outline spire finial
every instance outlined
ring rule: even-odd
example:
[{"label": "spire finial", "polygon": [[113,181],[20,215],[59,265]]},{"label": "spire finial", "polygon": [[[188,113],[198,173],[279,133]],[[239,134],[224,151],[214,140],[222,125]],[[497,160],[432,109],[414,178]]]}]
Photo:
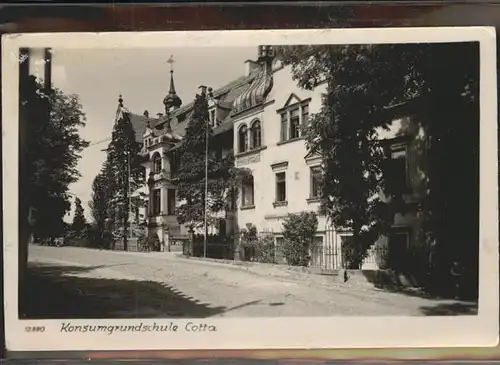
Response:
[{"label": "spire finial", "polygon": [[170,87],[168,95],[167,95],[163,101],[163,102],[165,106],[165,110],[167,115],[169,114],[169,110],[173,108],[178,108],[180,107],[182,103],[181,99],[177,96],[173,77],[173,63],[175,62],[172,54],[167,61],[171,66],[170,75]]},{"label": "spire finial", "polygon": [[168,58],[167,63],[171,64],[170,65],[170,72],[173,73],[173,65],[175,62],[174,57],[173,59],[173,55],[170,55],[169,60]]},{"label": "spire finial", "polygon": [[173,55],[170,55],[169,59],[167,61],[170,65],[170,87],[169,94],[173,94],[172,95],[176,94],[174,82],[173,75],[173,65],[175,61],[173,58]]},{"label": "spire finial", "polygon": [[123,98],[121,93],[120,92],[118,100],[120,108],[121,107],[123,107]]}]

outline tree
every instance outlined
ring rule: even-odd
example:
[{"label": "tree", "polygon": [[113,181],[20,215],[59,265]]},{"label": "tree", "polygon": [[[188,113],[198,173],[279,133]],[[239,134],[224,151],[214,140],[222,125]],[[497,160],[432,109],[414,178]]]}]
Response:
[{"label": "tree", "polygon": [[72,225],[72,230],[74,234],[78,237],[81,237],[85,230],[87,225],[86,220],[84,214],[84,209],[83,209],[81,200],[77,197],[75,199],[75,211],[73,220]]},{"label": "tree", "polygon": [[[388,108],[399,103],[413,103],[413,112],[424,126],[432,143],[426,143],[423,150],[428,150],[428,194],[421,207],[416,207],[425,217],[424,229],[428,239],[439,241],[441,265],[446,267],[451,259],[459,251],[478,254],[477,226],[478,163],[477,158],[478,134],[478,45],[473,43],[453,43],[447,44],[421,44],[281,47],[280,52],[285,64],[291,66],[294,79],[304,88],[312,89],[325,80],[329,83],[321,111],[315,115],[306,131],[308,145],[312,153],[318,153],[323,156],[324,170],[322,208],[335,225],[348,228],[353,232],[354,258],[351,266],[358,268],[368,249],[380,235],[385,233],[393,221],[394,213],[401,208],[401,194],[390,189],[383,173],[385,159],[377,132],[389,126]],[[472,210],[464,215],[463,201],[456,199],[460,191],[473,191],[467,198],[466,206]],[[452,249],[450,245],[466,237],[467,241],[460,250]],[[381,200],[378,193],[382,188],[393,198],[389,202]],[[478,260],[468,258],[472,270]],[[461,253],[463,261],[468,255]],[[461,227],[455,230],[452,225]]]},{"label": "tree", "polygon": [[318,222],[317,216],[315,212],[303,212],[296,214],[288,214],[283,223],[283,234],[284,242],[282,248],[284,257],[286,258],[288,264],[292,266],[308,266],[310,259],[309,250],[313,242],[317,230]]},{"label": "tree", "polygon": [[36,80],[33,76],[21,79],[20,92],[20,102],[22,106],[22,115],[23,127],[20,172],[20,180],[22,180],[23,206],[30,206],[36,210],[37,218],[33,230],[34,235],[40,239],[63,234],[65,228],[63,218],[70,208],[69,185],[77,181],[80,175],[77,169],[77,163],[84,148],[88,146],[88,142],[81,138],[79,134],[79,128],[85,126],[85,116],[77,95],[64,93],[60,89],[54,88],[47,91]]},{"label": "tree", "polygon": [[101,171],[94,179],[92,186],[92,199],[89,203],[90,212],[97,232],[98,237],[102,238],[104,233],[105,227],[105,221],[108,216],[108,209],[109,195],[107,186],[106,181],[105,171]]},{"label": "tree", "polygon": [[112,223],[112,228],[115,238],[122,239],[124,244],[124,250],[127,250],[128,231],[130,226],[129,215],[129,194],[134,190],[144,183],[144,172],[140,165],[139,146],[135,139],[135,133],[130,118],[130,113],[124,109],[120,101],[120,108],[118,116],[113,129],[111,141],[108,147],[108,152],[107,159],[102,171],[102,181],[98,181],[100,185],[107,190],[105,201],[107,205],[107,217],[111,219]]},{"label": "tree", "polygon": [[[234,168],[234,158],[231,153],[224,157],[219,157],[210,152],[206,161],[206,143],[208,135],[209,145],[213,134],[212,128],[209,122],[208,105],[206,93],[196,94],[192,114],[187,126],[180,150],[180,165],[177,177],[174,181],[177,186],[177,193],[180,200],[186,202],[175,209],[179,224],[186,224],[192,228],[201,226],[204,221],[205,213],[205,181],[207,181],[208,201],[207,214],[221,211],[225,207],[227,190],[234,186],[238,178],[245,175],[246,170]],[[208,167],[208,179],[205,178],[206,163]]]}]

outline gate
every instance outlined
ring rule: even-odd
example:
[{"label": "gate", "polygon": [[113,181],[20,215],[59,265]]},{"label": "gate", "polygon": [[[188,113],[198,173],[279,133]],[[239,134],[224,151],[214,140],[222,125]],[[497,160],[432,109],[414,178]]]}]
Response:
[{"label": "gate", "polygon": [[343,268],[343,261],[342,257],[340,237],[338,234],[338,232],[332,229],[330,229],[325,231],[324,236],[323,251],[324,249],[324,262],[321,268],[328,270],[337,270]]}]

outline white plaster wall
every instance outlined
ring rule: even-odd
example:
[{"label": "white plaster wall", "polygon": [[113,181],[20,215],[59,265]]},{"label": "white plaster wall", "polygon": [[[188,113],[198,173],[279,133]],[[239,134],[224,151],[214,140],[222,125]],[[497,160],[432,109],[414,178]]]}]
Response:
[{"label": "white plaster wall", "polygon": [[[262,127],[262,145],[267,148],[259,152],[260,161],[243,165],[237,160],[237,166],[250,168],[254,176],[254,209],[244,210],[238,209],[238,224],[239,228],[245,227],[246,223],[254,223],[259,231],[268,230],[275,232],[281,232],[283,218],[289,213],[296,213],[308,210],[317,211],[319,203],[308,204],[307,200],[310,194],[310,167],[305,163],[306,147],[303,139],[280,145],[276,145],[280,140],[280,116],[276,111],[284,107],[292,93],[302,100],[311,98],[309,105],[309,115],[317,113],[321,106],[321,94],[326,91],[326,84],[321,85],[313,91],[304,90],[299,88],[296,81],[292,80],[290,68],[286,67],[274,73],[274,86],[267,99],[270,104],[266,105],[263,110],[251,112],[236,119],[234,129],[235,152],[238,152],[238,131],[242,123],[247,123],[248,127],[255,118],[260,118]],[[289,162],[286,169],[288,206],[275,207],[271,204],[275,201],[275,173],[270,165],[280,162]],[[324,229],[326,221],[321,217],[318,229]],[[240,195],[236,206],[241,207],[241,197]]]}]

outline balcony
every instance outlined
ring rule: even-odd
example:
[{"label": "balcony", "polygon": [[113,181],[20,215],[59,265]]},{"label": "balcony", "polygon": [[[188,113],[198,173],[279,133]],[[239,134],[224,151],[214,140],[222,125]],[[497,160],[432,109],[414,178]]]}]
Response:
[{"label": "balcony", "polygon": [[153,172],[153,175],[152,175],[154,182],[160,181],[163,180],[170,180],[172,177],[170,171],[162,170],[158,172]]},{"label": "balcony", "polygon": [[178,226],[178,224],[177,219],[175,215],[169,215],[162,212],[161,212],[157,215],[149,215],[148,219],[148,223],[149,225],[158,226],[165,226],[174,227]]}]

